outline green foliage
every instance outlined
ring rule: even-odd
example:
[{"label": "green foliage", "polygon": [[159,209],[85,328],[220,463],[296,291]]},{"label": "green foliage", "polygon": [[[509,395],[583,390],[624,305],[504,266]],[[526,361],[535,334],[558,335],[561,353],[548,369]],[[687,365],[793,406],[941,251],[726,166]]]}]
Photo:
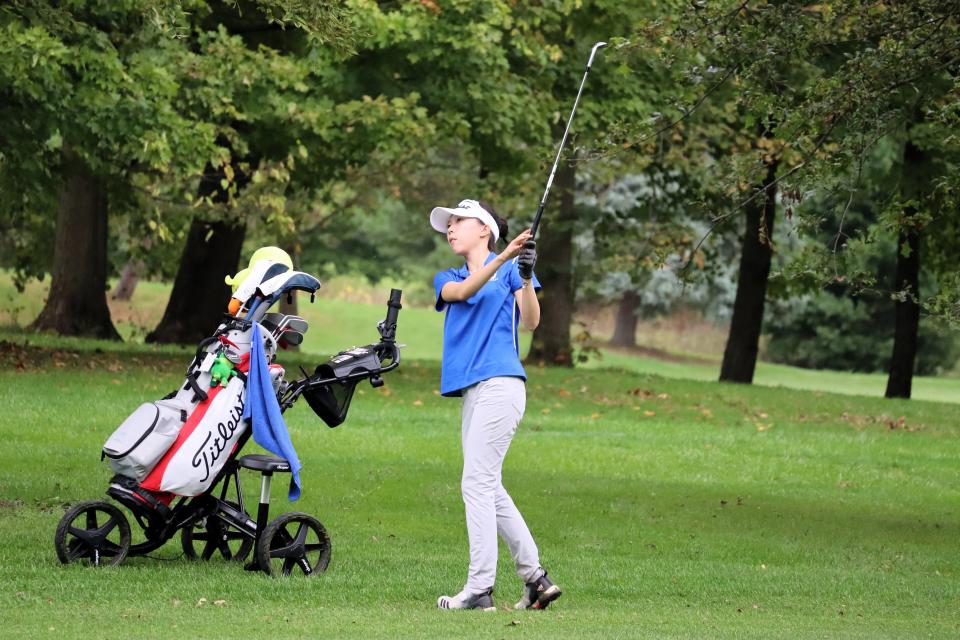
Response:
[{"label": "green foliage", "polygon": [[[406,270],[408,277],[429,277],[423,273],[445,263],[421,257],[434,247],[425,218],[431,206],[469,196],[486,198],[508,219],[514,232],[528,223],[551,156],[581,76],[586,55],[594,40],[629,31],[629,25],[647,10],[610,2],[566,3],[549,6],[487,2],[411,3],[389,4],[357,0],[350,5],[360,33],[356,56],[327,66],[329,99],[339,103],[376,96],[391,100],[408,97],[413,91],[432,128],[431,137],[420,136],[404,153],[392,146],[355,163],[349,172],[315,193],[313,212],[295,215],[305,257],[310,263],[348,262],[369,277]],[[616,54],[595,64],[574,128],[574,145],[591,147],[618,118],[638,113],[654,87],[632,75],[626,62]]]},{"label": "green foliage", "polygon": [[[840,369],[863,372],[882,372],[888,369],[893,346],[894,307],[889,299],[877,296],[847,297],[823,292],[788,304],[775,304],[765,321],[765,332],[770,336],[766,353],[769,360],[812,369]],[[960,355],[955,337],[938,326],[932,318],[921,320],[915,367],[917,375],[937,375],[953,369]]]},{"label": "green foliage", "polygon": [[[639,144],[661,130],[686,130],[699,118],[712,124],[710,130],[700,130],[717,166],[708,167],[710,189],[730,194],[732,202],[714,210],[713,223],[719,229],[752,197],[768,157],[781,158],[778,181],[787,216],[796,215],[798,230],[819,228],[824,215],[817,207],[796,207],[811,194],[833,194],[839,226],[831,231],[841,235],[844,204],[860,188],[863,159],[887,139],[902,141],[907,135],[934,160],[930,169],[902,184],[910,193],[884,209],[876,231],[868,230],[831,250],[832,257],[809,251],[783,274],[823,287],[840,275],[852,282],[860,273],[837,273],[845,252],[862,248],[881,236],[881,228],[895,236],[905,219],[903,208],[911,201],[930,225],[924,235],[936,236],[923,265],[944,274],[953,270],[938,257],[956,253],[954,226],[958,143],[955,126],[958,105],[956,51],[960,28],[954,5],[928,0],[906,3],[855,2],[796,3],[756,2],[691,3],[676,14],[643,26],[629,46],[643,50],[671,73],[676,83],[663,92],[665,124],[654,121],[635,123],[630,144]],[[930,311],[940,296],[955,300],[957,292],[943,289],[925,303]],[[776,131],[772,140],[751,139],[758,128]],[[887,187],[901,185],[899,174],[879,177]]]}]

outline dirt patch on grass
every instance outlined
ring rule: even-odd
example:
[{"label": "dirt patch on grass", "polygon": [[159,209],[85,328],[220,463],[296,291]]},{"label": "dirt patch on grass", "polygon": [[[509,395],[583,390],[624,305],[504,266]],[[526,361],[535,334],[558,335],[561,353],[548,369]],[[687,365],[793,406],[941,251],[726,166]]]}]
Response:
[{"label": "dirt patch on grass", "polygon": [[[682,362],[697,362],[696,355],[692,356],[693,360],[672,360],[674,354],[702,354],[704,358],[720,358],[724,351],[728,328],[724,326],[719,326],[704,318],[698,311],[679,309],[669,315],[650,319],[641,319],[638,324],[636,338],[638,345],[643,345],[635,355],[643,355],[660,359]],[[608,340],[613,332],[616,307],[610,306],[584,305],[577,310],[576,319],[595,339]],[[660,357],[666,353],[670,357]],[[652,351],[643,352],[644,348]]]},{"label": "dirt patch on grass", "polygon": [[624,347],[615,347],[605,343],[596,345],[601,346],[605,349],[612,352],[627,355],[651,358],[663,361],[685,364],[700,364],[713,365],[717,364],[717,360],[705,357],[700,357],[689,355],[672,353],[661,349],[643,346],[639,346],[630,348]]},{"label": "dirt patch on grass", "polygon": [[166,354],[138,354],[134,355],[121,352],[107,352],[98,348],[90,350],[79,350],[59,348],[49,348],[28,343],[20,344],[6,340],[0,340],[0,367],[4,370],[22,372],[55,369],[87,369],[120,372],[128,368],[147,369],[166,372],[184,369],[188,363],[187,358],[174,358]]}]

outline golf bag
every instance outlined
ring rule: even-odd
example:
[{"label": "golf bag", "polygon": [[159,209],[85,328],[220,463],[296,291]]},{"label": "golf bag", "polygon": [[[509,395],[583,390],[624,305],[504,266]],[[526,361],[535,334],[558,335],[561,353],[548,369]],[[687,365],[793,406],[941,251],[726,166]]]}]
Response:
[{"label": "golf bag", "polygon": [[[115,474],[149,492],[182,496],[196,496],[205,492],[216,479],[220,471],[233,454],[239,440],[249,427],[248,421],[243,419],[247,377],[250,366],[253,328],[258,321],[264,330],[259,331],[266,362],[270,362],[283,341],[273,335],[278,314],[256,313],[259,308],[264,312],[284,293],[296,288],[312,293],[320,286],[316,278],[299,272],[287,271],[277,274],[275,269],[267,273],[268,280],[253,288],[255,300],[245,319],[228,315],[212,336],[201,342],[187,372],[184,384],[163,399],[142,404],[113,433],[104,444],[102,458],[106,458]],[[280,394],[284,371],[279,365],[269,364],[269,371],[274,393]]]}]

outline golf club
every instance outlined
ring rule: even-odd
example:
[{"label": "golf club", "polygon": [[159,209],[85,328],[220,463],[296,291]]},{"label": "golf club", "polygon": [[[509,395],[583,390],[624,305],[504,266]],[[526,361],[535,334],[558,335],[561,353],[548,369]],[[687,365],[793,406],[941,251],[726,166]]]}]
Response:
[{"label": "golf club", "polygon": [[293,315],[286,315],[278,322],[272,332],[274,336],[279,338],[286,330],[293,330],[303,334],[308,330],[308,323],[301,317]]},{"label": "golf club", "polygon": [[287,329],[278,337],[279,345],[296,346],[302,344],[304,337],[303,333],[291,329]]},{"label": "golf club", "polygon": [[275,331],[280,322],[285,316],[284,314],[275,312],[264,314],[264,317],[260,320],[260,324],[265,328],[272,333]]},{"label": "golf club", "polygon": [[597,51],[608,43],[600,41],[594,44],[591,51],[584,74],[563,134],[546,186],[544,193],[537,210],[535,216],[531,229],[531,237],[535,238],[536,234],[546,202],[564,146],[567,140],[571,125],[592,64]]}]

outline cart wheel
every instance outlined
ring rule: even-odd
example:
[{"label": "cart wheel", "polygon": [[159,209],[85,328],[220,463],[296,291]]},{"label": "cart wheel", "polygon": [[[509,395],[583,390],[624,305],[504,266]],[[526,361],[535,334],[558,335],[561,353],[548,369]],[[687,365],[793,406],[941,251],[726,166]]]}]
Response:
[{"label": "cart wheel", "polygon": [[58,559],[64,564],[84,560],[92,566],[110,566],[120,564],[126,557],[131,545],[131,533],[129,525],[123,513],[115,506],[107,502],[96,500],[77,503],[65,513],[57,528],[55,536],[55,546]]},{"label": "cart wheel", "polygon": [[[233,527],[226,524],[214,515],[210,515],[204,519],[182,529],[181,541],[184,554],[188,559],[208,561],[217,553],[226,561],[242,562],[248,557],[255,541]],[[233,501],[227,503],[239,512],[239,505]]]},{"label": "cart wheel", "polygon": [[290,575],[294,568],[298,567],[305,575],[310,576],[326,570],[331,558],[331,546],[330,539],[324,527],[316,518],[304,513],[289,512],[283,514],[269,523],[261,534],[257,547],[257,561],[261,569],[271,575]]}]

